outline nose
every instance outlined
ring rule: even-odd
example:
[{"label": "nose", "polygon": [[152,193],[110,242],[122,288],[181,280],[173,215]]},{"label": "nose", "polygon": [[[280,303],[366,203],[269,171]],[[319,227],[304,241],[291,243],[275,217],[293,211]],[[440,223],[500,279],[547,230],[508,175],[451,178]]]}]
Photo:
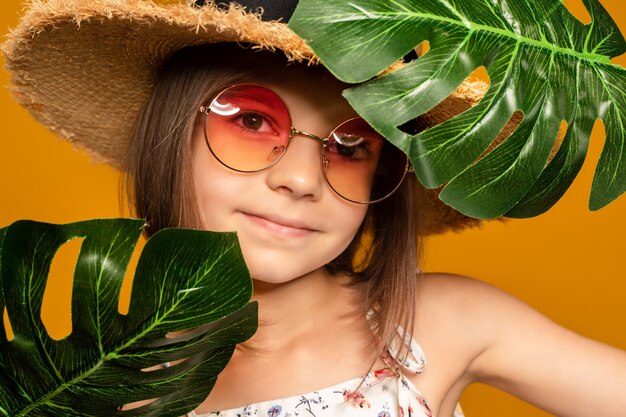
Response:
[{"label": "nose", "polygon": [[322,147],[319,141],[297,134],[292,138],[288,148],[281,158],[267,173],[266,181],[269,187],[278,192],[297,198],[308,198],[312,200],[316,200],[320,198],[325,185],[323,175],[321,168],[321,157]]}]

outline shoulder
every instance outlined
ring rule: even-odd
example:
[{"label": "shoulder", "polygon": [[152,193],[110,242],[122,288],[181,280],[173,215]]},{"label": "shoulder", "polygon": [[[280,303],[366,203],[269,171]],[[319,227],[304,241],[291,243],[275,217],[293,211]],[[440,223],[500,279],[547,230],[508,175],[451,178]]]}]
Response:
[{"label": "shoulder", "polygon": [[463,323],[467,325],[476,320],[481,323],[495,319],[493,312],[498,311],[511,311],[522,306],[529,307],[513,296],[494,286],[474,278],[465,276],[445,273],[424,273],[421,278],[417,300],[418,321],[420,315],[430,315],[434,313],[443,318],[454,319],[455,323]]},{"label": "shoulder", "polygon": [[457,372],[468,374],[471,380],[480,380],[479,374],[485,371],[479,367],[486,352],[491,352],[495,347],[502,346],[506,340],[519,340],[519,338],[511,338],[512,332],[528,331],[551,322],[530,306],[508,293],[494,286],[474,278],[459,275],[442,273],[423,274],[419,290],[416,310],[415,325],[417,337],[431,341],[433,351],[444,351],[449,355],[454,355],[461,360]]},{"label": "shoulder", "polygon": [[478,293],[486,295],[489,293],[507,294],[501,290],[494,286],[478,279],[462,275],[447,273],[422,273],[421,280],[420,290],[431,296],[440,297],[466,297]]},{"label": "shoulder", "polygon": [[424,273],[421,278],[421,282],[419,287],[417,311],[427,315],[426,311],[434,311],[447,317],[462,321],[466,323],[480,318],[480,322],[499,320],[495,312],[507,312],[513,314],[521,309],[528,313],[532,308],[510,294],[492,285],[474,278],[465,276],[445,273]]},{"label": "shoulder", "polygon": [[425,273],[421,275],[418,291],[414,325],[415,335],[428,353],[429,363],[433,357],[441,355],[442,362],[451,357],[456,358],[457,362],[454,372],[458,376],[466,371],[474,359],[492,342],[497,325],[491,321],[498,315],[496,311],[510,309],[509,304],[514,303],[514,298],[498,288],[474,278],[446,273]]}]

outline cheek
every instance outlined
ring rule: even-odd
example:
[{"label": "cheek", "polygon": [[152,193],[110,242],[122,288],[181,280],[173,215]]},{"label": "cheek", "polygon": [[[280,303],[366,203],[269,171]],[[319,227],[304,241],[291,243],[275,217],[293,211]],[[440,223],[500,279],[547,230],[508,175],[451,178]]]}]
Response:
[{"label": "cheek", "polygon": [[359,205],[353,207],[346,213],[344,215],[337,218],[335,223],[338,231],[344,238],[344,245],[343,251],[352,241],[363,221],[367,212],[367,205]]},{"label": "cheek", "polygon": [[210,203],[212,202],[219,201],[220,195],[214,191],[219,191],[212,186],[211,182],[206,180],[207,177],[194,172],[194,185],[196,197],[196,202],[202,224],[202,228],[206,230],[219,231],[219,224],[221,223],[219,220],[219,212],[216,205]]},{"label": "cheek", "polygon": [[229,195],[233,190],[228,177],[220,166],[216,166],[216,162],[205,145],[203,136],[201,139],[197,134],[194,140],[192,158],[192,177],[197,208],[202,224],[202,229],[219,232],[232,230],[229,224],[227,214],[225,207],[227,202],[232,200],[233,196]]}]

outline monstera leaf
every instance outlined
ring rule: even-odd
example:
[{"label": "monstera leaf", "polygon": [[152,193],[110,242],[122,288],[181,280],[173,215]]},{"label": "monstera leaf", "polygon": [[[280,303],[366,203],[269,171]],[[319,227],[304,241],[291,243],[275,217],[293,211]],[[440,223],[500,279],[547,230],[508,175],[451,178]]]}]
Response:
[{"label": "monstera leaf", "polygon": [[[0,333],[0,416],[180,416],[191,410],[207,396],[218,374],[230,358],[235,344],[249,338],[256,328],[256,304],[250,302],[251,284],[235,235],[173,229],[157,232],[147,243],[138,262],[132,288],[131,304],[127,315],[118,314],[119,295],[126,268],[144,223],[137,220],[115,219],[88,221],[65,225],[54,225],[22,220],[0,230],[0,311],[7,310],[13,334],[9,341],[3,324]],[[41,319],[41,304],[51,262],[57,249],[72,238],[84,238],[73,278],[72,333],[61,341],[49,337]],[[120,412],[118,405],[156,398],[151,404]],[[182,360],[168,368],[156,367],[152,372],[146,369],[158,364]],[[177,332],[172,338],[168,332]]]},{"label": "monstera leaf", "polygon": [[[528,217],[544,212],[562,196],[578,172],[586,155],[590,133],[596,119],[602,119],[606,132],[606,141],[595,173],[589,207],[594,210],[604,206],[626,191],[626,70],[610,63],[610,58],[625,53],[626,44],[616,24],[597,0],[583,0],[593,20],[586,26],[571,15],[560,0],[324,0],[301,0],[289,24],[292,29],[307,41],[327,68],[340,79],[350,83],[361,83],[374,77],[417,46],[428,42],[427,53],[398,70],[346,90],[344,94],[355,109],[377,130],[409,155],[420,182],[431,189],[446,184],[439,198],[464,213],[476,218],[491,218],[499,216]],[[443,123],[417,134],[406,133],[398,127],[430,110],[447,97],[479,67],[485,67],[489,77],[489,89],[481,101],[469,110]],[[523,112],[524,119],[511,136],[485,156],[480,158],[516,110]],[[562,120],[567,123],[567,132],[554,157],[550,159]]]}]

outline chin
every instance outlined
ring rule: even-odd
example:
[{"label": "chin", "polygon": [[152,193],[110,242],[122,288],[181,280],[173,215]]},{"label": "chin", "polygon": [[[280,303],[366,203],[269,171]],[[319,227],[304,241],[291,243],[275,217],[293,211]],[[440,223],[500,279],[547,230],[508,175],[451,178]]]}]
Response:
[{"label": "chin", "polygon": [[243,257],[247,267],[253,280],[276,284],[288,282],[307,274],[323,266],[327,263],[325,258],[318,255],[304,255],[318,252],[313,248],[291,247],[287,245],[276,244],[272,245],[272,241],[265,244],[259,244],[252,239],[248,239],[240,237],[240,243]]},{"label": "chin", "polygon": [[289,282],[307,274],[311,272],[310,270],[296,271],[283,264],[269,266],[265,265],[252,265],[248,266],[251,277],[255,282],[261,282],[269,284],[281,284]]},{"label": "chin", "polygon": [[291,257],[278,257],[273,254],[264,254],[264,256],[247,256],[244,250],[244,258],[251,276],[255,282],[262,282],[270,284],[281,284],[289,282],[323,269],[324,269],[325,262],[310,262],[313,260],[294,259]]}]

